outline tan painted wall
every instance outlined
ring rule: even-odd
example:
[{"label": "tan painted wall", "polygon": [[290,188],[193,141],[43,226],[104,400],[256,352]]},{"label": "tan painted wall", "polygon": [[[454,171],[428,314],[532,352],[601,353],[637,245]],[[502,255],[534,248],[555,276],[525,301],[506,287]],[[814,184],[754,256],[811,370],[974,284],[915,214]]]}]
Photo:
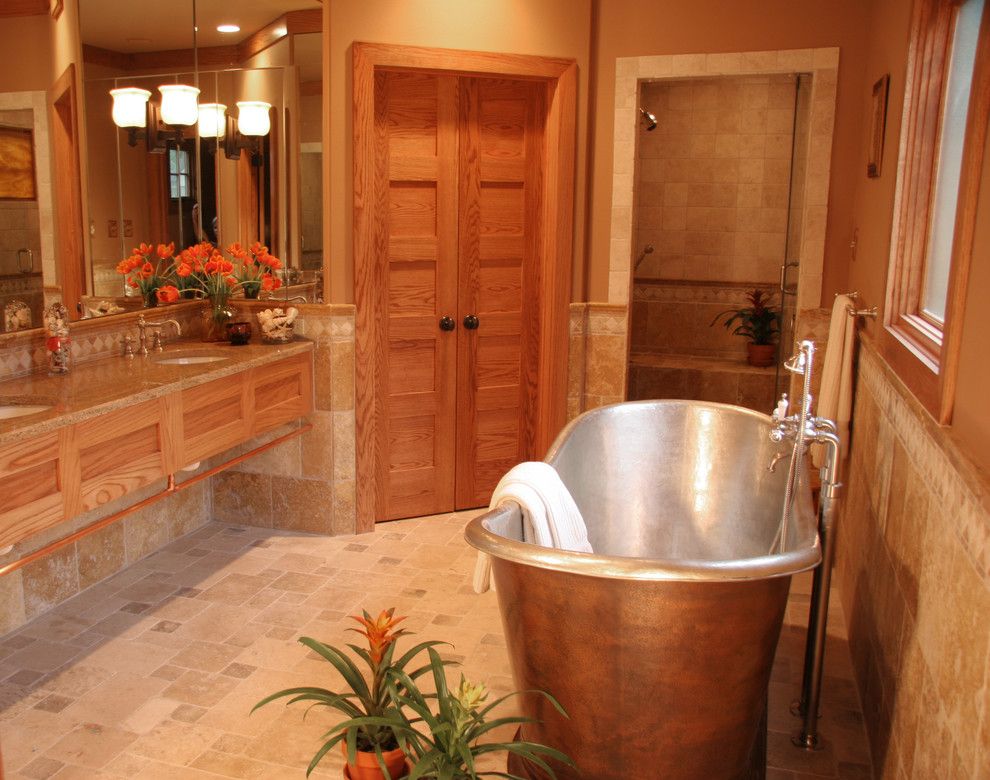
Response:
[{"label": "tan painted wall", "polygon": [[[871,43],[859,92],[862,111],[866,114],[870,106],[870,86],[886,72],[891,75],[886,136],[881,177],[873,179],[858,175],[865,165],[866,136],[869,130],[865,123],[860,130],[859,157],[854,161],[858,178],[852,212],[852,227],[857,236],[857,245],[849,267],[848,286],[861,292],[863,305],[882,305],[888,265],[910,21],[910,4],[901,0],[877,0],[870,25]],[[977,220],[977,227],[964,324],[952,434],[983,468],[990,469],[990,416],[986,400],[986,389],[990,384],[990,369],[986,357],[986,334],[990,332],[990,310],[983,302],[990,289],[990,266],[986,261],[990,248],[990,151],[989,147],[985,157]],[[879,322],[868,322],[865,327],[873,337],[878,336]]]},{"label": "tan painted wall", "polygon": [[983,468],[990,472],[990,405],[987,400],[987,390],[990,386],[990,353],[987,348],[987,336],[990,332],[990,308],[985,304],[990,289],[990,140],[985,150],[972,259],[960,359],[953,423],[953,427],[961,444]]},{"label": "tan painted wall", "polygon": [[604,0],[599,11],[597,86],[591,128],[594,137],[587,287],[587,301],[606,300],[607,294],[612,162],[615,58],[661,54],[730,52],[839,46],[840,66],[823,297],[830,300],[833,293],[845,285],[851,227],[851,198],[860,172],[861,76],[867,43],[866,25],[870,4],[857,0],[837,0],[823,4],[814,0],[702,0],[659,0],[648,3],[637,0]]},{"label": "tan painted wall", "polygon": [[329,5],[330,55],[329,155],[331,169],[329,215],[332,236],[328,260],[330,267],[331,294],[334,301],[353,300],[352,215],[352,144],[351,45],[356,41],[504,52],[572,58],[579,64],[578,129],[575,230],[575,259],[583,256],[585,169],[583,152],[586,136],[591,0],[471,0],[335,0]]},{"label": "tan painted wall", "polygon": [[0,22],[0,49],[4,54],[4,63],[0,71],[0,92],[26,91],[47,89],[50,85],[52,59],[51,44],[51,18],[47,14],[25,17],[7,17]]}]

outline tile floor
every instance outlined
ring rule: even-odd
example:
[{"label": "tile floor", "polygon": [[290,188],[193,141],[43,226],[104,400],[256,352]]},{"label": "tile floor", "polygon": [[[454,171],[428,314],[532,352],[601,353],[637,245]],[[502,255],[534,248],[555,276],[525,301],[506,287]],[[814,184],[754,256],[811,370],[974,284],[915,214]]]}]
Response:
[{"label": "tile floor", "polygon": [[[346,616],[364,608],[372,612],[394,605],[420,637],[448,640],[467,678],[486,681],[496,693],[513,688],[494,594],[474,595],[469,582],[476,555],[462,540],[461,529],[472,512],[387,523],[370,535],[330,538],[214,523],[190,534],[0,640],[0,741],[7,778],[102,780],[106,778],[176,779],[217,778],[300,779],[327,724],[327,714],[274,704],[250,714],[251,706],[266,694],[282,688],[327,680],[327,665],[295,641],[306,634],[328,642],[354,641]],[[871,777],[869,758],[839,607],[832,610],[822,726],[825,748],[813,754],[791,748],[787,735],[797,724],[786,710],[799,685],[809,579],[795,580],[770,691],[768,780]],[[332,753],[313,776],[340,778],[340,758]]]}]

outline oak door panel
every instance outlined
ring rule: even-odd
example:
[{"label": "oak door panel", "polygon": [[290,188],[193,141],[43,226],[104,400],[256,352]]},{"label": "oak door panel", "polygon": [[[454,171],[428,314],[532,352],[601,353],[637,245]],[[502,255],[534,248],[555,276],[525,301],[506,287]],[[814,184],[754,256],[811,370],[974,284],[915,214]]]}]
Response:
[{"label": "oak door panel", "polygon": [[462,81],[460,111],[460,200],[458,294],[458,320],[473,314],[480,321],[477,330],[458,330],[458,384],[456,509],[486,505],[500,476],[533,452],[531,422],[534,416],[538,351],[538,242],[540,232],[543,88],[538,82],[469,78]]},{"label": "oak door panel", "polygon": [[440,317],[456,315],[457,233],[457,77],[418,73],[382,72],[376,74],[375,129],[378,152],[375,172],[377,213],[385,218],[379,230],[376,326],[379,348],[375,356],[376,442],[378,473],[375,501],[377,519],[391,519],[449,511],[453,504],[456,335],[438,328]]}]

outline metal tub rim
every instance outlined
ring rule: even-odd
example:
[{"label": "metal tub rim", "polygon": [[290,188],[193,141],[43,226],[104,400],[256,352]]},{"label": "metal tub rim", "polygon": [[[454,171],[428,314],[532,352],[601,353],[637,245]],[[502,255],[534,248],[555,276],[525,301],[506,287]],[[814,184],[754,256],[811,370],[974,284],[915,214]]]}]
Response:
[{"label": "metal tub rim", "polygon": [[[803,538],[810,540],[807,544],[785,552],[745,558],[716,560],[681,558],[646,558],[574,552],[544,547],[508,538],[491,530],[492,524],[508,522],[513,514],[521,511],[515,502],[507,501],[470,521],[463,532],[470,546],[493,557],[529,566],[592,577],[645,581],[741,581],[788,576],[815,568],[821,562],[821,550],[816,517],[803,502],[796,502],[793,519],[804,531]],[[767,414],[729,404],[683,400],[622,402],[597,408],[581,415],[568,423],[562,430],[546,455],[545,462],[551,462],[570,437],[574,428],[617,407],[661,404],[665,406],[722,409],[765,422],[769,430],[771,419]]]},{"label": "metal tub rim", "polygon": [[508,501],[470,521],[465,529],[465,538],[472,547],[495,558],[538,568],[592,577],[645,581],[739,581],[788,576],[812,569],[820,563],[821,551],[817,533],[813,545],[779,554],[729,560],[653,559],[593,554],[553,549],[504,537],[490,530],[487,525],[501,516],[519,512],[518,504]]}]

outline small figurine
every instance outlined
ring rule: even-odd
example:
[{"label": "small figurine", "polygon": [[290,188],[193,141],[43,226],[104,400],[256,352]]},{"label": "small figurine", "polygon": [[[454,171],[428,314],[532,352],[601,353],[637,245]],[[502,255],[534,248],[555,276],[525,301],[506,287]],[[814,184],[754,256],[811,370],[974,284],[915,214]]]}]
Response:
[{"label": "small figurine", "polygon": [[48,358],[48,374],[53,375],[68,373],[70,365],[70,354],[71,340],[69,336],[69,324],[68,312],[64,304],[57,302],[50,305],[44,312],[44,321],[47,332],[46,347]]}]

